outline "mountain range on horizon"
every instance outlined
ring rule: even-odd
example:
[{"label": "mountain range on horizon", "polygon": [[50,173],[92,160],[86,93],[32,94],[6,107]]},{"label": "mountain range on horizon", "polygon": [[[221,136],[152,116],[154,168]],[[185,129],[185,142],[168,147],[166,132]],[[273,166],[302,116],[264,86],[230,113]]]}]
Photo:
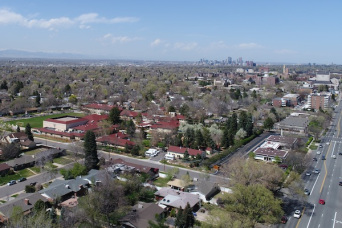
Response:
[{"label": "mountain range on horizon", "polygon": [[35,52],[19,50],[12,49],[8,49],[6,50],[0,50],[0,58],[35,58],[62,59],[83,59],[87,58],[89,59],[90,58],[84,55],[69,53],[57,53],[39,52]]}]

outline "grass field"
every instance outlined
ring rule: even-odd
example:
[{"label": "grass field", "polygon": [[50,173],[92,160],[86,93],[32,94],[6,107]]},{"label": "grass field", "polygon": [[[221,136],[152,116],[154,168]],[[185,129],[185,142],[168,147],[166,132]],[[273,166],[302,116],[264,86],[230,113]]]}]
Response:
[{"label": "grass field", "polygon": [[70,163],[73,162],[72,160],[64,157],[61,157],[53,159],[53,162],[58,164],[65,165]]},{"label": "grass field", "polygon": [[26,177],[26,178],[30,176],[35,175],[34,173],[27,169],[24,169],[17,172],[18,173],[22,176],[20,177]]},{"label": "grass field", "polygon": [[34,155],[47,149],[39,148],[37,149],[31,150],[27,152],[25,152],[25,155]]},{"label": "grass field", "polygon": [[168,182],[170,181],[166,178],[160,178],[160,177],[154,181],[154,185],[158,186],[159,187],[166,187]]},{"label": "grass field", "polygon": [[55,114],[43,116],[33,117],[34,118],[15,120],[7,121],[7,123],[15,125],[18,125],[22,127],[25,127],[28,122],[30,124],[32,128],[39,128],[43,127],[43,121],[49,118],[54,118],[68,115],[71,116],[83,117],[85,115],[82,113],[62,113],[58,114]]},{"label": "grass field", "polygon": [[13,180],[17,180],[22,176],[19,174],[14,174],[10,175],[7,175],[3,177],[0,177],[0,185],[3,185],[8,183],[9,181]]}]

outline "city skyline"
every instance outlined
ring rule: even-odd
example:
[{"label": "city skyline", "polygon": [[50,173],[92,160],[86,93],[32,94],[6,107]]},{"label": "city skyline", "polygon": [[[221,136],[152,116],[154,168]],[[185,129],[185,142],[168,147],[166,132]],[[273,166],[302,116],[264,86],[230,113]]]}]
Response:
[{"label": "city skyline", "polygon": [[264,1],[260,2],[250,1],[239,2],[235,1],[216,1],[211,4],[195,1],[175,1],[169,2],[149,1],[145,2],[135,1],[103,1],[99,2],[87,1],[78,2],[68,1],[49,2],[43,1],[13,1],[5,0],[0,2],[0,31],[2,35],[1,39],[0,50],[14,49],[35,52],[60,53],[70,53],[91,58],[128,59],[162,61],[198,61],[202,59],[223,60],[233,56],[256,62],[286,62],[293,63],[342,64],[340,53],[342,48],[339,41],[342,36],[342,32],[337,29],[340,17],[338,10],[342,7],[342,2],[336,1],[330,1],[328,5],[318,1],[288,1],[284,2]]}]

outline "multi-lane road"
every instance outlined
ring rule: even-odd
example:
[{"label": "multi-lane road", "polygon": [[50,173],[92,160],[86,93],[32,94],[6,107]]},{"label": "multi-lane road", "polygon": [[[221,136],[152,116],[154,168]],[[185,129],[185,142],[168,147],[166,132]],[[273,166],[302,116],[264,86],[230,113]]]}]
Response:
[{"label": "multi-lane road", "polygon": [[[341,113],[342,107],[341,103],[335,110],[335,111],[331,126],[325,135],[321,139],[321,146],[317,150],[320,154],[315,153],[310,154],[311,158],[317,157],[317,161],[313,161],[311,166],[307,171],[312,175],[303,177],[305,186],[305,188],[309,190],[311,194],[307,197],[306,201],[301,209],[302,215],[300,219],[295,218],[291,215],[288,222],[284,227],[307,228],[342,228],[342,186],[339,186],[339,182],[342,181],[342,155],[338,155],[342,150],[342,135],[341,131],[342,125],[342,117]],[[325,200],[325,205],[319,204],[320,199]],[[321,172],[316,175],[313,171],[317,169]],[[298,209],[297,207],[292,210]],[[324,155],[325,161],[323,158]]]}]

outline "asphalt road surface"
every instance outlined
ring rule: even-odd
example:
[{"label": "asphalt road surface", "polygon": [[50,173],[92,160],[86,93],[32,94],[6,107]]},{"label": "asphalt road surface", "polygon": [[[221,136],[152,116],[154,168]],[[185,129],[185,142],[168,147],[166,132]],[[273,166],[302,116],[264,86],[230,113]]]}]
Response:
[{"label": "asphalt road surface", "polygon": [[[341,131],[342,125],[341,116],[342,104],[339,104],[335,112],[331,127],[327,133],[321,139],[322,148],[316,149],[322,153],[310,155],[317,158],[317,162],[313,161],[312,165],[307,171],[313,174],[307,177],[304,173],[305,188],[311,192],[303,206],[302,211],[302,215],[300,219],[294,218],[292,213],[287,224],[282,226],[292,228],[342,228],[342,186],[339,186],[339,182],[342,181],[342,155],[338,155],[342,150],[342,135]],[[325,205],[318,204],[320,199],[325,200]],[[317,169],[321,172],[316,175],[313,171]],[[324,161],[321,156],[326,156]]]}]

